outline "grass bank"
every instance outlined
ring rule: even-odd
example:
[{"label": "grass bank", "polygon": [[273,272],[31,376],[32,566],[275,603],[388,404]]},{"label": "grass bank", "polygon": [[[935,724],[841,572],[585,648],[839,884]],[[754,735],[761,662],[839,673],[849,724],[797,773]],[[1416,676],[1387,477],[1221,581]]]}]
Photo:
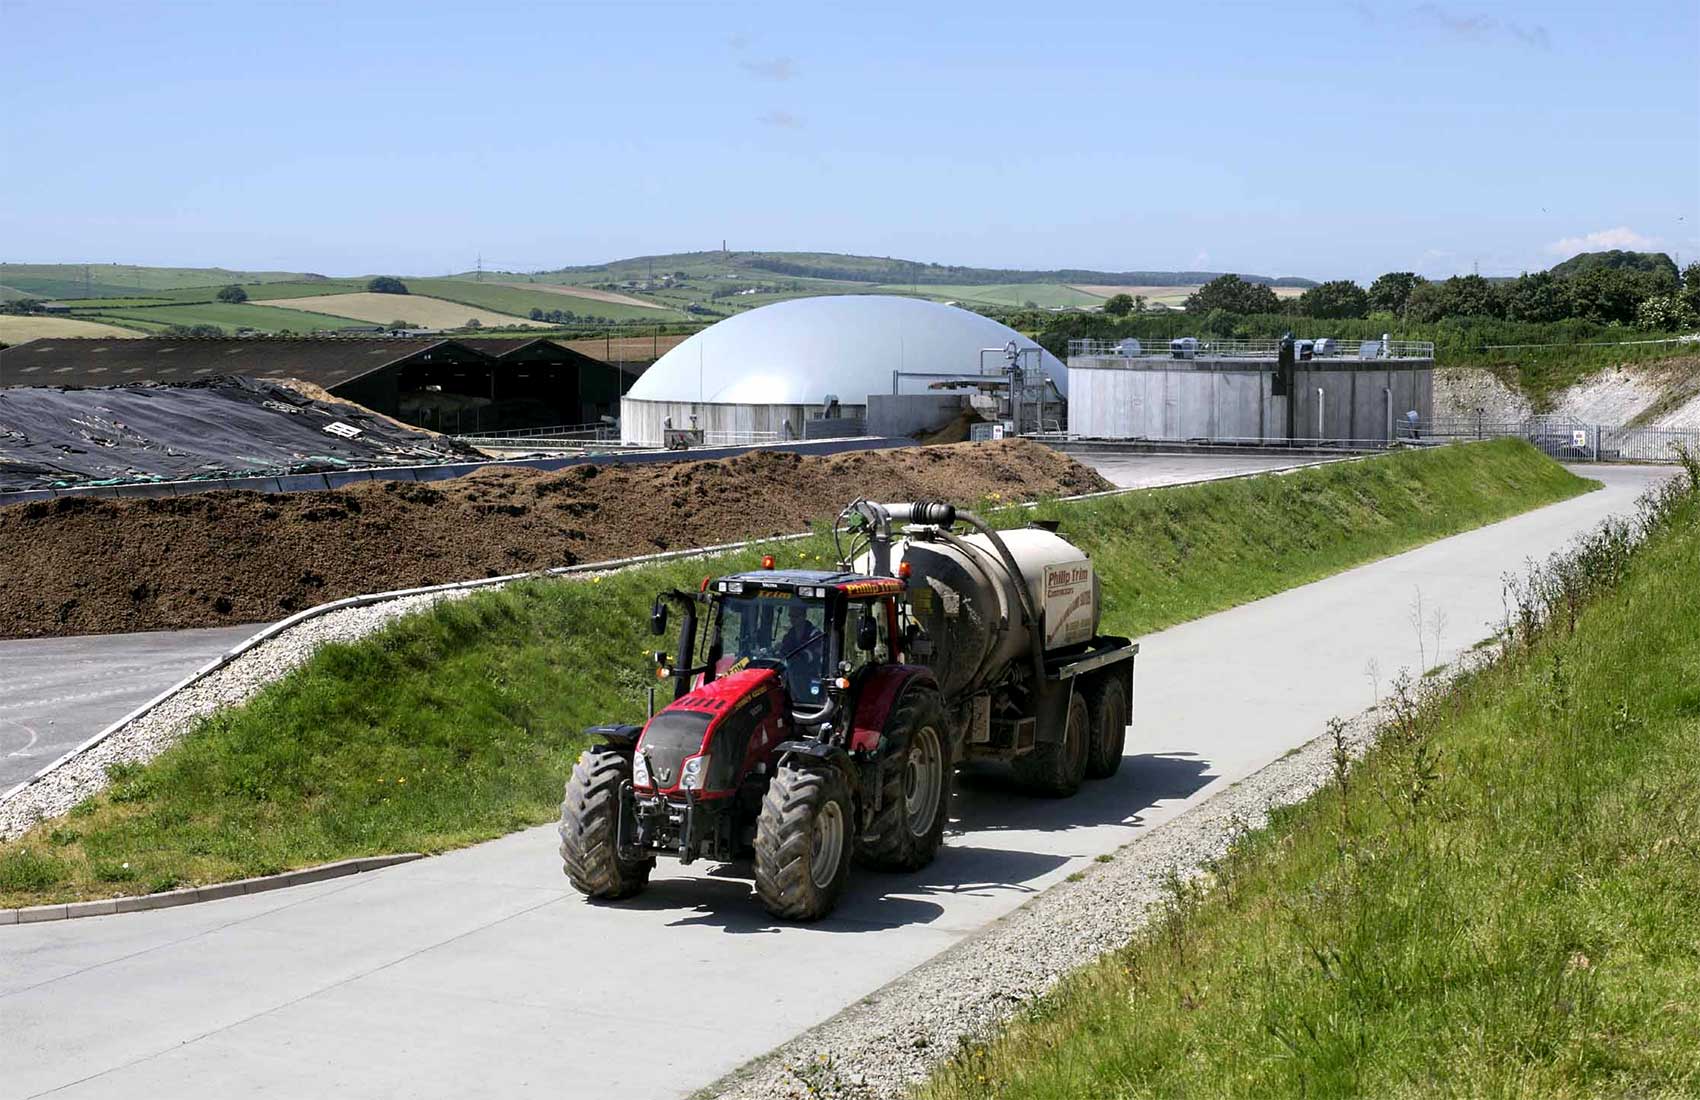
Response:
[{"label": "grass bank", "polygon": [[1337,764],[1332,785],[1236,843],[1206,879],[1173,886],[1166,908],[1143,937],[1070,978],[989,1044],[966,1049],[919,1093],[926,1100],[1166,1096],[1691,1096],[1700,1093],[1700,641],[1700,493],[1667,496],[1650,540],[1634,552],[1627,529],[1605,532],[1569,561],[1541,570],[1520,594],[1499,663],[1425,697],[1398,691],[1379,744],[1356,765]]},{"label": "grass bank", "polygon": [[[13,842],[0,845],[0,905],[9,906],[135,893],[267,873],[357,855],[456,847],[552,819],[585,725],[641,717],[651,672],[642,655],[654,643],[644,631],[648,602],[661,586],[694,586],[705,574],[755,566],[761,551],[648,567],[588,580],[528,582],[441,606],[354,644],[329,646],[245,705],[213,715],[186,739],[148,764],[121,769],[109,790]],[[1363,562],[1583,492],[1590,486],[1519,441],[1499,441],[1313,468],[1293,474],[1045,504],[1038,510],[1094,554],[1105,587],[1106,631],[1137,635],[1285,589]],[[827,564],[827,539],[774,546],[783,564]],[[1028,512],[1002,512],[1008,523],[1025,522]]]}]

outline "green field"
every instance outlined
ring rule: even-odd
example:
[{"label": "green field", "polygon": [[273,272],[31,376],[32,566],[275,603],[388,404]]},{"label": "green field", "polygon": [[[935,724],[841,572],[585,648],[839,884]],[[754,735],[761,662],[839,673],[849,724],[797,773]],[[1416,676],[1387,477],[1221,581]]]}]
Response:
[{"label": "green field", "polygon": [[119,322],[137,322],[151,326],[169,326],[216,325],[230,333],[241,327],[270,332],[304,334],[323,329],[337,329],[369,324],[358,320],[290,309],[212,302],[208,303],[80,312],[76,315],[86,319]]},{"label": "green field", "polygon": [[[0,263],[0,283],[42,298],[81,297],[137,297],[149,291],[225,285],[231,283],[268,283],[302,279],[301,273],[236,271],[219,268],[179,268],[108,264],[47,264],[43,265]],[[85,296],[85,270],[89,289]]]},{"label": "green field", "polygon": [[[596,722],[641,718],[652,671],[644,662],[648,602],[660,587],[694,587],[704,574],[756,567],[757,550],[630,570],[601,578],[534,581],[438,606],[357,643],[330,645],[244,706],[221,711],[151,763],[119,770],[111,789],[15,841],[0,845],[0,906],[110,896],[261,874],[352,856],[402,851],[441,851],[553,819],[567,770],[583,743],[577,731]],[[1060,520],[1063,531],[1093,554],[1103,588],[1106,632],[1139,635],[1584,491],[1590,486],[1518,440],[1391,455],[1268,477],[1041,505],[1038,516]],[[830,539],[773,546],[784,565],[822,566],[830,557]],[[1006,509],[993,518],[1010,526],[1033,517]]]},{"label": "green field", "polygon": [[1396,690],[1380,741],[1359,764],[1336,763],[1333,782],[1304,804],[1275,813],[1268,827],[1240,838],[1202,881],[1173,884],[1151,930],[1068,979],[989,1043],[967,1045],[918,1095],[926,1100],[1073,1100],[1080,1097],[1687,1097],[1700,1095],[1700,621],[1700,465],[1643,516],[1654,535],[1636,551],[1627,525],[1595,536],[1511,601],[1498,663],[1443,691]]},{"label": "green field", "polygon": [[887,293],[918,294],[937,300],[955,300],[965,304],[1010,307],[1021,307],[1030,303],[1039,308],[1096,308],[1102,305],[1104,298],[1058,283],[1016,283],[985,285],[963,285],[893,284],[881,286],[880,290]]},{"label": "green field", "polygon": [[[596,316],[618,321],[629,320],[663,322],[679,320],[679,315],[670,309],[637,307],[554,292],[503,286],[491,281],[479,282],[459,279],[428,278],[406,280],[410,291],[512,315],[524,320],[532,308],[569,311],[579,316]],[[523,281],[523,277],[510,277],[516,281]]]}]

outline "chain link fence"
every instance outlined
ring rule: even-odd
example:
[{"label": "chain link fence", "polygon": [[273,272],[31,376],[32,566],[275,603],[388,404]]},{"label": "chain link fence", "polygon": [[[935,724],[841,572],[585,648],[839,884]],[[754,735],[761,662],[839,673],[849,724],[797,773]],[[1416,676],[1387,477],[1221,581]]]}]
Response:
[{"label": "chain link fence", "polygon": [[1437,418],[1415,426],[1401,425],[1400,436],[1413,442],[1450,441],[1512,437],[1524,438],[1552,457],[1570,461],[1678,462],[1681,450],[1700,455],[1700,430],[1664,429],[1616,425],[1588,424],[1567,418],[1539,417],[1516,421],[1492,421],[1479,417]]}]

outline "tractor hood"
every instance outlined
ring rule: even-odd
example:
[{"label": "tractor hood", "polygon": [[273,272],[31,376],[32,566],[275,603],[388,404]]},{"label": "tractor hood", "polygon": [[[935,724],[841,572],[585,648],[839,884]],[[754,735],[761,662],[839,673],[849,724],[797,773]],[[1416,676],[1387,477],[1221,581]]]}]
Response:
[{"label": "tractor hood", "polygon": [[703,684],[674,701],[650,719],[637,742],[634,763],[634,789],[665,794],[694,794],[703,798],[724,797],[734,793],[749,761],[764,756],[768,747],[782,738],[779,730],[788,723],[779,673],[771,668],[746,669]]}]

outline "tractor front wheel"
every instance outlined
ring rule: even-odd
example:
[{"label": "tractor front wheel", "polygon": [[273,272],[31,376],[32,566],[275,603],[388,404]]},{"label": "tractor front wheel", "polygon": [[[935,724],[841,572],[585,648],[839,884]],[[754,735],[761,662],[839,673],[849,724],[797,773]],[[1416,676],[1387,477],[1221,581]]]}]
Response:
[{"label": "tractor front wheel", "polygon": [[942,844],[952,785],[953,763],[945,709],[936,691],[915,688],[904,695],[892,712],[882,735],[880,771],[881,805],[865,835],[858,841],[858,855],[864,864],[882,870],[916,871],[932,862]]},{"label": "tractor front wheel", "polygon": [[754,877],[758,896],[771,914],[786,919],[812,922],[833,910],[846,884],[851,860],[855,813],[848,785],[840,770],[828,764],[805,762],[782,764],[770,785],[759,813],[755,843]]},{"label": "tractor front wheel", "polygon": [[1086,700],[1076,692],[1069,702],[1063,740],[1041,743],[1028,753],[1015,759],[1012,765],[1016,780],[1033,793],[1051,797],[1073,796],[1085,779],[1089,754],[1090,720]]},{"label": "tractor front wheel", "polygon": [[616,899],[632,896],[646,887],[654,860],[631,861],[620,858],[617,845],[621,787],[631,779],[632,761],[614,750],[592,748],[581,754],[566,785],[559,828],[560,848],[564,872],[575,889],[591,898]]}]

